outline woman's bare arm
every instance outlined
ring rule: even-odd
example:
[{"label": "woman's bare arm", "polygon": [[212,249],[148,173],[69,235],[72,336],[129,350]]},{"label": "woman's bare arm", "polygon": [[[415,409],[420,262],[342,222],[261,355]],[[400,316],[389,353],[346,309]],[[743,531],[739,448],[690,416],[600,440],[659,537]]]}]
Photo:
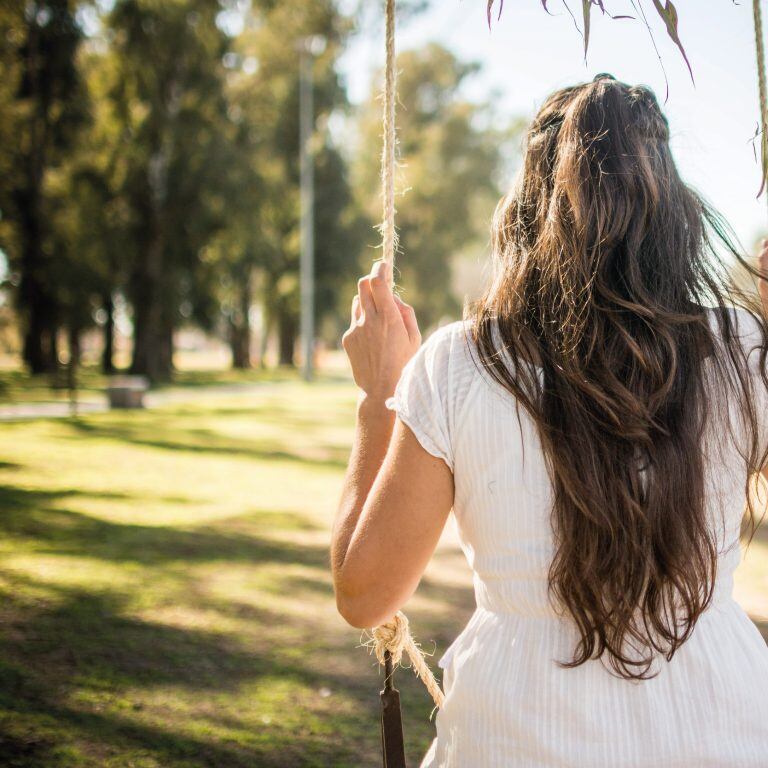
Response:
[{"label": "woman's bare arm", "polygon": [[[453,503],[453,477],[447,465],[424,450],[408,427],[398,420],[390,445],[380,469],[376,467],[377,451],[364,449],[354,454],[350,463],[334,532],[333,568],[338,610],[349,623],[358,627],[371,627],[388,620],[413,594],[436,546]],[[388,418],[362,405],[358,415],[359,433],[378,433],[386,428],[374,423]],[[366,495],[364,488],[373,473],[376,477]]]},{"label": "woman's bare arm", "polygon": [[352,325],[343,340],[362,394],[358,404],[355,438],[334,527],[331,550],[332,567],[338,610],[351,625],[368,628],[387,620],[411,597],[437,544],[453,502],[453,477],[447,465],[424,450],[409,428],[395,418],[385,405],[404,366],[421,343],[412,309],[395,299],[387,286],[385,267],[375,266],[371,276],[360,281],[352,313]]}]

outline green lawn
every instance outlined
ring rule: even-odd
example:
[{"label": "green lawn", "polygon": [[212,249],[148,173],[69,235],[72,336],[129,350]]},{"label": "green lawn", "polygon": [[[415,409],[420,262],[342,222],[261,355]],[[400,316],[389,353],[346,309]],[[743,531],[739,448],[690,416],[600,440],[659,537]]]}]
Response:
[{"label": "green lawn", "polygon": [[[379,764],[378,668],[360,645],[360,634],[336,617],[327,562],[329,530],[350,442],[354,395],[349,384],[326,382],[309,387],[294,381],[242,393],[202,397],[152,411],[99,414],[78,419],[3,424],[0,452],[0,766],[118,766],[171,768],[177,766],[359,766]],[[470,613],[472,602],[466,571],[454,547],[444,546],[409,612],[414,629],[427,648],[444,649]],[[413,766],[432,738],[431,701],[409,671],[401,671],[397,682],[403,693],[409,756]]]},{"label": "green lawn", "polygon": [[[354,393],[348,383],[324,381],[310,387],[295,381],[262,384],[249,392],[196,395],[192,389],[180,401],[152,411],[97,414],[75,420],[45,420],[3,424],[0,455],[0,766],[167,768],[209,766],[227,767],[370,766],[380,765],[378,707],[381,674],[360,643],[360,633],[346,626],[335,614],[327,562],[329,530],[351,438]],[[442,545],[408,611],[414,631],[428,649],[443,651],[472,611],[470,581],[460,555],[449,539]],[[400,671],[397,682],[403,693],[410,766],[415,766],[432,736],[431,701],[409,671]],[[768,545],[758,537],[740,574],[738,589],[753,613],[768,615]]]}]

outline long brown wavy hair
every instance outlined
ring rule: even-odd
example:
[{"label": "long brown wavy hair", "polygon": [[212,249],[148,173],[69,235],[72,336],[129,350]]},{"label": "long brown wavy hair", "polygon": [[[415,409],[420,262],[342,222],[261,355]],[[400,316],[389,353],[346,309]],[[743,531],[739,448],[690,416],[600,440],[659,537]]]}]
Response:
[{"label": "long brown wavy hair", "polygon": [[[763,386],[768,387],[765,364],[768,332],[756,293],[738,288],[730,275],[737,263],[755,280],[764,276],[741,254],[723,219],[679,177],[670,148],[668,124],[652,91],[599,74],[592,82],[562,89],[548,97],[528,130],[523,166],[512,192],[498,204],[493,227],[494,280],[483,298],[469,309],[472,347],[485,369],[518,400],[537,425],[553,486],[554,557],[549,574],[550,596],[577,625],[580,638],[567,667],[601,657],[620,677],[641,679],[652,676],[652,661],[659,653],[671,660],[713,598],[719,541],[706,510],[704,442],[705,428],[721,403],[738,400],[748,440],[740,439],[752,533],[756,524],[748,476],[766,462],[766,450],[759,444],[753,380],[730,306],[750,310],[763,332],[759,363]],[[705,384],[705,360],[721,386],[716,395]],[[707,321],[714,311],[716,331]]]}]

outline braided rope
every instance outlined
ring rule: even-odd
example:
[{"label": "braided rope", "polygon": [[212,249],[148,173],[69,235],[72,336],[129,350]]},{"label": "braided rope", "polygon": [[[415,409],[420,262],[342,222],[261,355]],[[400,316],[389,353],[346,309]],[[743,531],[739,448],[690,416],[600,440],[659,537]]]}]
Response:
[{"label": "braided rope", "polygon": [[374,652],[380,664],[385,664],[385,652],[389,651],[393,664],[400,664],[404,651],[408,655],[414,671],[424,684],[434,701],[436,707],[441,708],[444,700],[444,694],[426,661],[423,653],[410,634],[408,618],[399,610],[390,621],[377,627],[372,630]]},{"label": "braided rope", "polygon": [[760,0],[753,0],[753,9],[759,92],[760,117],[761,121],[761,147],[762,181],[758,196],[764,191],[768,177],[768,89],[766,83],[765,57],[762,16]]}]

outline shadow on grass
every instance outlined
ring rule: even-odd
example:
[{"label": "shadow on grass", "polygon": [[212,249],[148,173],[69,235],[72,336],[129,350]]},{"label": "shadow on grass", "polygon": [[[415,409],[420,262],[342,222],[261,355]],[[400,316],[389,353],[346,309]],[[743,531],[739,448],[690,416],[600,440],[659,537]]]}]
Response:
[{"label": "shadow on grass", "polygon": [[[7,537],[34,538],[48,553],[93,557],[115,562],[132,562],[155,565],[170,561],[198,562],[215,561],[251,562],[255,564],[274,563],[296,563],[325,568],[329,562],[326,546],[308,546],[206,526],[187,530],[176,527],[152,526],[111,522],[56,506],[60,501],[81,496],[88,497],[124,499],[133,497],[123,494],[32,490],[0,485],[0,531]],[[314,530],[317,526],[298,513],[257,512],[237,519],[247,522],[255,532],[266,533],[271,528]]]},{"label": "shadow on grass", "polygon": [[[32,604],[18,596],[35,581],[11,574],[12,588],[2,596],[6,611],[14,617],[0,630],[0,766],[67,766],[80,764],[56,757],[66,744],[85,742],[107,752],[126,754],[126,761],[114,765],[131,765],[129,754],[151,755],[162,766],[247,766],[356,765],[361,733],[367,731],[371,745],[376,743],[376,692],[369,675],[354,681],[321,661],[340,650],[329,644],[322,652],[295,654],[292,649],[260,648],[230,634],[196,628],[179,628],[126,616],[126,598],[112,593],[95,594],[81,589],[46,585],[56,596],[50,605]],[[254,712],[231,706],[219,716],[215,705],[195,714],[194,703],[222,693],[236,701],[242,686],[270,686],[277,680],[298,690],[319,690],[322,686],[341,694],[350,706],[332,716],[333,727],[350,736],[344,743],[320,736],[309,725],[280,729],[278,722],[271,738],[254,725]],[[182,705],[181,712],[170,710],[165,720],[145,716],[135,691],[165,690]],[[287,617],[245,605],[249,618],[262,623],[264,633]],[[230,739],[210,726],[221,719],[234,733]]]},{"label": "shadow on grass", "polygon": [[[278,441],[261,440],[257,441],[239,440],[210,429],[181,429],[172,426],[173,420],[155,416],[139,423],[107,423],[103,420],[71,420],[70,425],[75,432],[74,439],[80,440],[84,434],[94,438],[113,440],[134,445],[171,451],[246,458],[254,460],[285,461],[331,469],[345,469],[349,452],[346,447],[334,445],[321,445],[314,455],[305,454],[290,448]],[[317,448],[317,441],[313,440],[312,444]]]}]

